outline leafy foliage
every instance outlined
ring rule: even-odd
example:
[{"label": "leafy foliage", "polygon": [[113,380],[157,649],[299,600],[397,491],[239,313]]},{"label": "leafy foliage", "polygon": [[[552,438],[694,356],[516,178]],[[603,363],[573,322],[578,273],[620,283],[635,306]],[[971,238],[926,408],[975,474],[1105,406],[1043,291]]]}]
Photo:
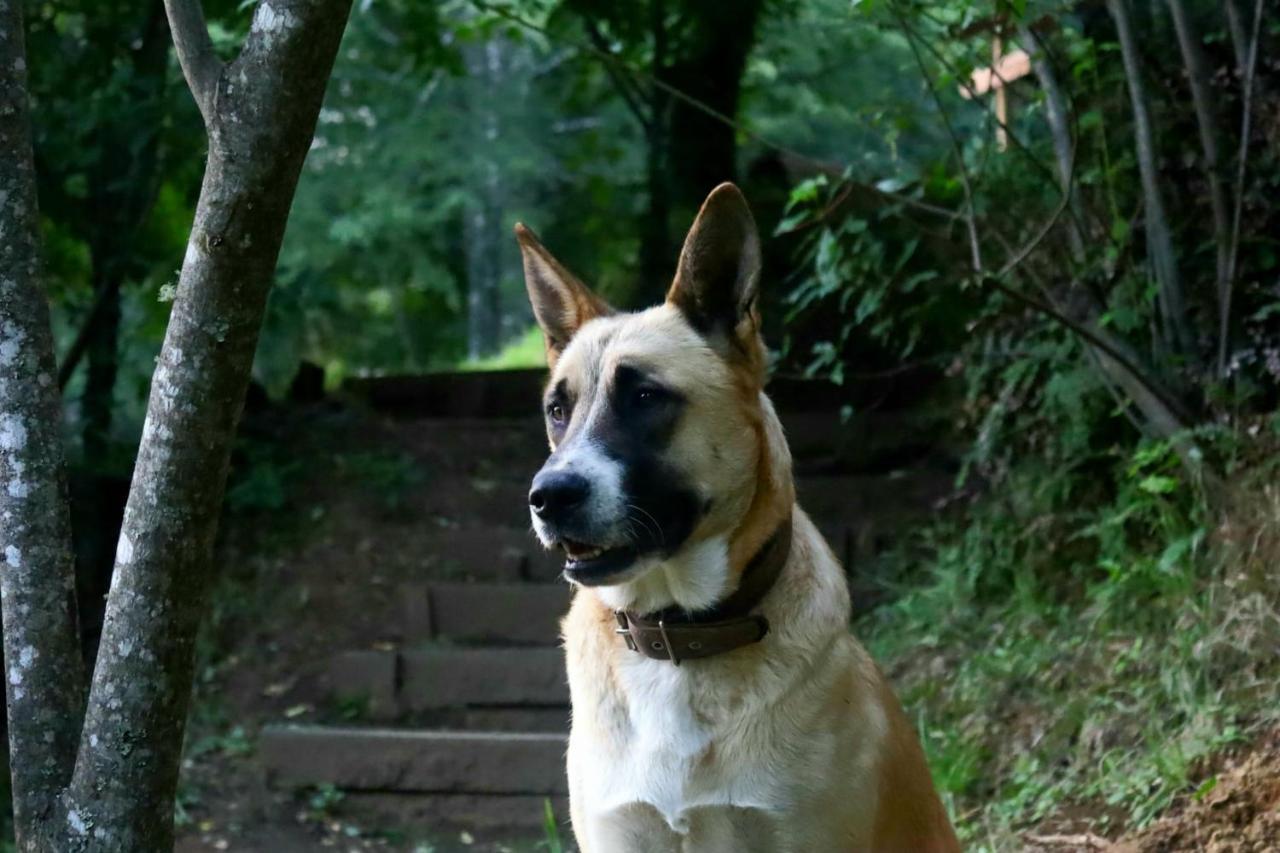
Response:
[{"label": "leafy foliage", "polygon": [[[1115,25],[1101,4],[1065,7],[1040,1],[772,0],[733,7],[752,18],[742,70],[718,119],[715,53],[725,14],[717,4],[569,0],[377,1],[356,4],[296,200],[254,372],[271,394],[283,394],[303,360],[321,366],[330,388],[352,375],[540,365],[543,343],[531,325],[510,225],[527,220],[568,265],[620,306],[661,291],[652,252],[674,261],[671,242],[708,188],[686,176],[703,136],[729,136],[730,159],[766,232],[765,319],[780,369],[848,384],[918,366],[942,376],[948,414],[963,445],[958,479],[981,495],[964,522],[951,517],[918,531],[894,553],[895,600],[860,626],[918,706],[936,775],[971,841],[1000,846],[1068,800],[1102,802],[1120,819],[1145,820],[1190,786],[1200,757],[1245,732],[1270,697],[1248,645],[1274,641],[1275,618],[1255,555],[1243,580],[1221,532],[1246,515],[1235,483],[1272,457],[1280,392],[1280,223],[1272,199],[1280,182],[1280,24],[1264,20],[1249,135],[1241,137],[1245,82],[1219,3],[1184,0],[1203,37],[1223,179],[1240,211],[1230,311],[1222,306],[1206,155],[1166,2],[1126,0],[1143,34],[1138,57],[1154,130],[1152,160],[1185,292],[1185,311],[1170,318],[1159,282],[1130,85]],[[160,0],[26,3],[48,277],[61,356],[90,325],[103,281],[119,284],[111,446],[86,463],[104,469],[132,454],[201,175],[203,129],[167,45]],[[237,514],[292,513],[310,532],[324,513],[298,498],[299,457],[255,440],[243,443],[227,500]],[[334,481],[366,489],[394,512],[423,474],[397,454],[345,453],[332,460]],[[1010,117],[1001,135],[991,95],[970,91],[999,37],[1004,53],[1026,48],[1044,63],[1005,88]],[[231,0],[204,3],[220,51],[239,43],[254,4]],[[90,397],[82,371],[71,376],[69,428],[81,433]],[[237,749],[234,728],[218,720],[202,749]],[[250,606],[224,593],[218,607]]]}]

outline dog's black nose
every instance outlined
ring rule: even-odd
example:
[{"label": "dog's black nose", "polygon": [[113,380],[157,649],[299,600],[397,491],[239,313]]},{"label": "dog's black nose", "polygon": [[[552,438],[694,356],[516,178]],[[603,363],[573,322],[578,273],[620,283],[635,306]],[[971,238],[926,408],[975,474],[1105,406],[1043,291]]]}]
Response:
[{"label": "dog's black nose", "polygon": [[553,520],[581,505],[590,494],[590,483],[586,478],[578,474],[562,471],[543,471],[535,477],[528,497],[530,506],[539,517],[546,520]]}]

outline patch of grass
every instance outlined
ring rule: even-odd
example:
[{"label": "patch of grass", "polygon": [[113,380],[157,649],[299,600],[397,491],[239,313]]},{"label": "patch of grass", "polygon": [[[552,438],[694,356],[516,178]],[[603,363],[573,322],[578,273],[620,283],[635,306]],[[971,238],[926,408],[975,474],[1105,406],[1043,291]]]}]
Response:
[{"label": "patch of grass", "polygon": [[[1257,533],[1232,539],[1253,544],[1252,565],[1224,539],[1189,487],[1166,469],[1157,481],[1145,464],[1130,465],[1122,472],[1123,486],[1114,500],[1092,506],[1073,501],[1054,508],[991,496],[963,522],[933,524],[897,555],[902,586],[895,601],[864,618],[855,629],[886,668],[919,727],[935,778],[970,850],[1021,849],[1020,833],[1069,808],[1097,816],[1099,832],[1109,820],[1132,826],[1145,824],[1181,796],[1197,791],[1208,757],[1278,712],[1276,647],[1280,646],[1280,614],[1275,607],[1274,572],[1280,549],[1265,561],[1255,546],[1280,524],[1280,498],[1258,499],[1268,486],[1242,501],[1256,511],[1249,523],[1234,522]],[[1257,572],[1271,572],[1269,584]]]},{"label": "patch of grass", "polygon": [[563,853],[564,847],[560,839],[559,826],[550,799],[544,799],[544,808],[543,821],[544,839],[538,846],[549,853]]},{"label": "patch of grass", "polygon": [[484,371],[542,367],[546,366],[544,337],[540,329],[535,326],[527,330],[524,334],[508,343],[501,351],[490,357],[465,361],[458,365],[458,371]]}]

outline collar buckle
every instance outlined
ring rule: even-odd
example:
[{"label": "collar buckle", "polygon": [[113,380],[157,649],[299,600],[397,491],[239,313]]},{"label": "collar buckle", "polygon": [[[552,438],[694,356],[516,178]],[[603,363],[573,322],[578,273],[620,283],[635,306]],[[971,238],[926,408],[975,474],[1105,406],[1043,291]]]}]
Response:
[{"label": "collar buckle", "polygon": [[614,630],[614,634],[622,636],[628,648],[635,653],[639,651],[637,643],[631,632],[629,618],[625,611],[620,610],[615,612],[615,616],[620,627]]}]

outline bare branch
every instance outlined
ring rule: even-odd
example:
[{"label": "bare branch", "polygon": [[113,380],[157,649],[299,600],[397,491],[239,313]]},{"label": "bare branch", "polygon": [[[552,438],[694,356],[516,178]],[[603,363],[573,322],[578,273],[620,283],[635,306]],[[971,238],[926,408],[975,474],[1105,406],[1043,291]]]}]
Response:
[{"label": "bare branch", "polygon": [[[934,45],[920,34],[904,17],[899,17],[900,26],[914,34],[917,41],[950,73],[956,77],[957,83],[970,100],[979,101],[981,96],[956,65],[952,62]],[[1023,155],[1031,166],[1051,181],[1053,176],[1051,171],[1018,136],[1010,126],[992,111],[988,111],[988,117],[1004,135],[1013,148]],[[993,67],[993,75],[1005,86],[1010,86],[1012,82],[1005,79],[997,68]]]},{"label": "bare branch", "polygon": [[1114,361],[1171,411],[1178,414],[1180,418],[1185,417],[1185,409],[1182,404],[1146,378],[1146,374],[1122,348],[1105,333],[1073,318],[1066,313],[1047,303],[1021,292],[992,276],[985,276],[983,281],[1013,299],[1053,320],[1067,328],[1104,356]]},{"label": "bare branch", "polygon": [[1247,167],[1251,125],[1253,87],[1256,69],[1259,35],[1261,28],[1264,0],[1256,0],[1252,34],[1248,50],[1248,59],[1244,73],[1243,115],[1234,191],[1235,203],[1226,273],[1226,285],[1220,309],[1218,364],[1219,373],[1225,375],[1233,294],[1238,261],[1245,178]]},{"label": "bare branch", "polygon": [[77,332],[59,365],[57,377],[57,386],[60,392],[64,390],[80,361],[87,350],[92,333],[100,321],[106,304],[115,291],[119,289],[119,279],[104,283],[95,293],[93,301],[80,328]]},{"label": "bare branch", "polygon": [[1249,39],[1244,27],[1237,0],[1223,0],[1228,23],[1228,29],[1236,59],[1238,70],[1242,78],[1248,63],[1248,47]]},{"label": "bare branch", "polygon": [[188,85],[207,126],[211,124],[219,79],[224,69],[223,63],[217,58],[204,16],[201,0],[165,0],[165,6],[179,62]]},{"label": "bare branch", "polygon": [[599,54],[605,58],[604,67],[615,88],[643,129],[648,130],[657,117],[647,114],[642,104],[642,94],[636,91],[633,83],[627,78],[615,57],[598,25],[593,19],[587,18],[585,22],[585,28]]},{"label": "bare branch", "polygon": [[980,242],[977,227],[973,189],[963,155],[962,147],[943,103],[918,47],[916,38],[896,4],[890,2],[889,7],[902,29],[917,65],[939,113],[940,118],[948,135],[959,168],[965,195],[965,220],[969,238],[971,254],[971,261],[975,273],[983,273],[983,262]]},{"label": "bare branch", "polygon": [[1085,255],[1083,231],[1074,193],[1075,145],[1067,119],[1067,105],[1055,72],[1045,55],[1046,51],[1040,39],[1029,27],[1019,26],[1019,40],[1030,55],[1032,66],[1044,93],[1047,119],[1056,157],[1064,202],[1071,207],[1074,221],[1068,232],[1072,256],[1077,263],[1083,262]]}]

